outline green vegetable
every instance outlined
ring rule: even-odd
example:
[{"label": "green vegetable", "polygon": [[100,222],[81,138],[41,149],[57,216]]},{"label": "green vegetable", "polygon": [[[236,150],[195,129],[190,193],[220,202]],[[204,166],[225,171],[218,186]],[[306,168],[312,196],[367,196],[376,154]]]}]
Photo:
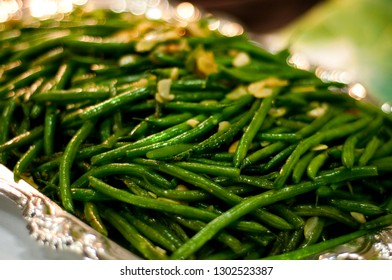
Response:
[{"label": "green vegetable", "polygon": [[[379,109],[353,99],[347,94],[345,85],[321,80],[313,72],[292,68],[283,54],[272,54],[253,43],[246,34],[228,37],[209,29],[205,18],[195,23],[194,28],[108,11],[90,12],[79,10],[65,16],[63,21],[48,19],[32,25],[17,21],[3,26],[0,32],[0,161],[14,171],[15,180],[27,178],[35,183],[39,191],[47,195],[65,209],[142,258],[151,259],[229,259],[308,258],[354,238],[380,230],[392,223],[389,215],[391,202],[392,140],[391,117]],[[238,56],[246,59],[238,64]]]}]

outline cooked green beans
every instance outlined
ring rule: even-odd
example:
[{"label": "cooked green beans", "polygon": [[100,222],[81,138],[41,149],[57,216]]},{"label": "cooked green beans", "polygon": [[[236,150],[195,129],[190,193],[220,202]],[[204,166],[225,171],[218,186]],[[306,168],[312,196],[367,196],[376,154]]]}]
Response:
[{"label": "cooked green beans", "polygon": [[85,220],[96,230],[107,237],[108,233],[105,224],[103,223],[100,215],[98,206],[92,202],[85,202],[84,205],[84,212]]},{"label": "cooked green beans", "polygon": [[15,181],[27,178],[35,183],[38,189],[100,233],[112,239],[142,258],[151,259],[305,259],[358,237],[378,231],[391,224],[392,118],[378,108],[353,99],[347,94],[345,85],[321,80],[312,72],[291,67],[287,62],[286,53],[272,54],[253,43],[246,34],[228,37],[209,29],[205,19],[200,19],[195,28],[141,17],[124,17],[124,13],[80,10],[63,16],[65,21],[47,20],[26,26],[23,21],[3,24],[0,33],[0,162],[13,170]]},{"label": "cooked green beans", "polygon": [[271,96],[264,99],[260,106],[255,113],[251,121],[244,132],[237,147],[235,154],[233,159],[235,167],[239,167],[246,156],[248,150],[254,138],[264,121],[264,120],[268,113],[271,107],[275,97],[276,93]]},{"label": "cooked green beans", "polygon": [[95,124],[89,121],[83,124],[83,125],[72,138],[67,145],[62,156],[59,167],[60,176],[59,185],[59,191],[62,205],[66,210],[70,212],[74,212],[74,209],[72,197],[70,190],[71,174],[71,170],[78,150],[83,141],[86,139],[93,129]]}]

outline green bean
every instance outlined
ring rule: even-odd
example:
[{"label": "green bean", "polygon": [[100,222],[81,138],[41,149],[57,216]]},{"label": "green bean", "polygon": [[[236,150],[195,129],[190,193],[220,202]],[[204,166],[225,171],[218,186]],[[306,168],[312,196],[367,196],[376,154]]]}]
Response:
[{"label": "green bean", "polygon": [[371,164],[376,167],[380,174],[385,173],[387,173],[391,171],[392,169],[392,156],[387,156],[389,157],[379,158],[377,159],[372,161]]},{"label": "green bean", "polygon": [[[269,73],[262,71],[255,71],[252,67],[248,67],[244,66],[239,68],[238,67],[234,68],[225,67],[221,66],[222,74],[226,74],[228,79],[234,79],[239,82],[243,82],[248,83],[255,82],[267,79],[271,77]],[[298,69],[281,67],[274,69],[275,76],[281,79],[290,79],[303,78],[310,74],[305,71],[302,71]]]},{"label": "green bean", "polygon": [[[150,197],[154,198],[155,196],[156,198],[156,194],[152,194],[152,193],[148,191],[148,189],[144,187],[144,188],[140,186],[145,186],[144,184],[136,183],[137,180],[135,178],[131,178],[127,177],[129,178],[124,178],[122,181],[131,192],[132,193],[139,196]],[[149,184],[148,181],[146,185],[150,186],[152,184]],[[160,190],[159,188],[156,189]],[[156,187],[154,186],[153,186],[154,188]]]},{"label": "green bean", "polygon": [[192,129],[193,127],[193,122],[198,123],[205,120],[206,118],[205,114],[200,114],[181,123],[168,128],[157,133],[146,136],[142,138],[127,146],[126,149],[136,148],[145,146],[159,142],[172,139]]},{"label": "green bean", "polygon": [[180,242],[178,247],[182,244],[187,240],[189,240],[188,232],[186,232],[184,228],[178,223],[168,215],[166,215],[167,217],[168,218],[164,219],[164,225],[169,229],[173,236],[177,237]]},{"label": "green bean", "polygon": [[316,192],[317,196],[321,197],[322,198],[333,198],[347,200],[354,200],[359,202],[361,201],[366,202],[370,201],[368,195],[361,193],[355,193],[343,190],[337,189],[332,188],[334,187],[328,186],[324,186],[319,188]]},{"label": "green bean", "polygon": [[133,185],[131,182],[136,183],[144,189],[148,190],[151,194],[151,192],[158,196],[174,200],[187,201],[187,202],[196,201],[201,201],[210,198],[209,194],[203,191],[197,190],[193,190],[173,189],[167,190],[169,189],[163,189],[152,184],[146,180],[142,181],[142,180],[136,178],[132,178],[132,180],[128,179],[123,182],[128,186]]},{"label": "green bean", "polygon": [[38,165],[35,169],[36,172],[43,173],[49,173],[55,169],[58,168],[59,165],[61,160],[61,157],[63,153],[61,152],[62,153],[54,154],[52,159],[47,161],[45,161],[41,164]]},{"label": "green bean", "polygon": [[212,158],[210,159],[213,160],[220,161],[224,162],[224,161],[232,163],[233,153],[227,152],[217,152],[210,155],[206,155]]},{"label": "green bean", "polygon": [[42,148],[43,144],[43,141],[39,140],[37,142],[30,146],[28,150],[24,154],[18,161],[15,165],[13,169],[14,176],[14,180],[17,181],[19,180],[21,176],[32,163],[39,153]]},{"label": "green bean", "polygon": [[359,142],[359,146],[363,147],[364,146],[375,136],[380,133],[380,131],[384,126],[386,120],[385,120],[384,116],[379,113],[377,113],[377,114],[372,122],[363,130],[359,132],[359,136],[360,140]]},{"label": "green bean", "polygon": [[53,154],[55,150],[54,144],[55,140],[55,136],[58,116],[57,115],[57,108],[53,106],[49,106],[46,110],[44,124],[44,135],[43,139],[44,143],[44,149],[45,155],[49,156]]},{"label": "green bean", "polygon": [[297,133],[270,133],[264,132],[266,133],[259,133],[256,138],[257,138],[258,141],[269,141],[273,142],[277,141],[296,142],[297,142],[301,139],[300,138]]},{"label": "green bean", "polygon": [[368,230],[371,229],[381,229],[385,227],[390,226],[392,223],[392,214],[388,214],[381,216],[374,219],[363,224],[362,224],[361,228],[364,229]]},{"label": "green bean", "polygon": [[[156,134],[153,134],[147,137],[145,137],[135,142],[113,150],[95,156],[91,158],[92,164],[101,164],[109,161],[113,159],[120,158],[126,155],[129,151],[133,149],[147,147],[160,142],[167,141],[161,146],[155,147],[153,146],[152,148],[142,152],[142,154],[160,148],[167,146],[171,144],[178,144],[182,142],[174,140],[181,135],[184,135],[188,130],[192,130],[192,125],[187,121],[176,125],[178,126],[171,127]],[[193,119],[197,122],[205,120],[205,115],[201,114]],[[192,140],[193,135],[189,136],[186,138]]]},{"label": "green bean", "polygon": [[249,155],[243,160],[243,163],[241,167],[244,167],[255,163],[270,156],[280,152],[281,151],[287,146],[287,144],[283,142],[277,142],[269,145],[260,149]]},{"label": "green bean", "polygon": [[62,125],[71,125],[76,122],[82,122],[96,118],[114,111],[128,104],[140,99],[145,98],[150,95],[150,88],[146,87],[132,90],[120,94],[116,96],[103,101],[95,105],[93,105],[84,109],[80,112],[78,111],[75,113],[64,116],[63,120]]},{"label": "green bean", "polygon": [[21,88],[27,86],[32,82],[39,77],[44,76],[49,72],[52,71],[53,66],[37,66],[39,67],[32,68],[21,74],[10,81],[6,84],[1,87],[0,88],[0,97],[4,97],[5,96],[11,92]]},{"label": "green bean", "polygon": [[379,149],[375,152],[374,157],[376,159],[383,157],[390,156],[392,153],[392,136],[389,140],[379,147]]},{"label": "green bean", "polygon": [[[193,185],[197,186],[214,195],[219,195],[224,198],[228,200],[237,199],[237,197],[230,194],[223,190],[219,185],[208,179],[203,176],[201,176],[178,166],[164,162],[152,160],[135,159],[134,162],[138,164],[143,164],[150,167],[166,173],[179,178]],[[219,194],[215,194],[216,191]]]},{"label": "green bean", "polygon": [[227,189],[229,191],[240,196],[245,195],[247,195],[252,193],[256,190],[255,189],[254,187],[249,185],[250,186],[244,185],[235,185],[231,186],[228,186]]},{"label": "green bean", "polygon": [[274,256],[268,256],[261,259],[263,260],[303,260],[326,251],[333,248],[351,241],[355,239],[364,236],[370,232],[366,230],[358,230],[353,232],[333,238],[334,239],[327,240],[320,242],[289,252]]},{"label": "green bean", "polygon": [[[233,193],[228,192],[223,188],[219,185],[203,176],[194,173],[174,165],[163,162],[159,162],[151,160],[135,159],[134,161],[137,163],[146,164],[146,165],[176,177],[184,181],[194,185],[221,199],[227,203],[231,205],[236,204],[242,201],[243,199]],[[290,229],[291,225],[284,220],[279,217],[268,212],[262,209],[258,209],[254,211],[254,213],[258,219],[275,227],[283,229]]]},{"label": "green bean", "polygon": [[71,61],[67,63],[63,63],[59,68],[53,80],[54,86],[53,84],[52,90],[58,90],[62,89],[67,88],[70,83],[73,73],[76,67]]},{"label": "green bean", "polygon": [[222,91],[217,91],[207,90],[205,91],[189,92],[173,91],[174,98],[173,101],[186,102],[201,102],[205,100],[220,100],[224,98],[226,94]]},{"label": "green bean", "polygon": [[157,118],[156,114],[154,112],[152,115],[148,115],[148,117],[142,120],[137,124],[135,126],[133,130],[128,134],[126,138],[124,136],[124,140],[131,140],[129,141],[136,140],[140,140],[149,135],[151,134],[149,133],[148,133],[151,128],[151,123],[148,121],[146,120],[149,120]]},{"label": "green bean", "polygon": [[[303,107],[308,105],[308,102],[301,95],[294,93],[289,93],[291,92],[284,94],[283,94],[277,97],[276,104],[277,107]],[[304,127],[303,123],[301,124],[300,122],[296,123],[295,122],[291,122],[294,126],[299,125],[299,129],[303,128]]]},{"label": "green bean", "polygon": [[209,137],[205,140],[198,143],[188,150],[181,153],[177,155],[174,159],[179,160],[185,158],[187,158],[193,154],[199,154],[209,150],[213,150],[219,147],[232,140],[237,133],[246,125],[251,118],[257,107],[260,101],[255,101],[249,111],[242,116],[237,122],[231,125],[227,128],[217,132]]},{"label": "green bean", "polygon": [[103,142],[111,136],[112,132],[112,119],[110,118],[105,118],[107,119],[103,120],[99,126],[99,138],[101,142]]},{"label": "green bean", "polygon": [[112,198],[105,195],[92,189],[72,188],[71,188],[70,192],[71,190],[72,199],[75,200],[87,202],[102,201],[112,200]]},{"label": "green bean", "polygon": [[286,244],[288,243],[290,236],[289,231],[282,231],[277,234],[276,238],[272,244],[270,250],[268,251],[268,255],[275,255],[279,254],[283,252]]},{"label": "green bean", "polygon": [[81,144],[88,136],[94,128],[95,123],[90,121],[86,121],[83,125],[72,138],[67,145],[60,161],[59,169],[60,175],[59,188],[59,192],[63,208],[72,213],[75,211],[71,193],[70,190],[71,173],[71,169],[75,159],[78,150]]},{"label": "green bean", "polygon": [[2,34],[0,36],[0,41],[2,44],[6,42],[14,41],[15,39],[20,38],[21,34],[21,33],[20,29],[16,29],[18,28],[14,29],[8,30],[3,30]]},{"label": "green bean", "polygon": [[107,208],[103,212],[103,217],[111,223],[130,243],[133,246],[147,259],[155,259],[160,260],[167,259],[167,257],[163,250],[160,250],[149,241],[143,236],[124,218],[118,213],[111,209]]},{"label": "green bean", "polygon": [[[158,148],[154,150],[149,151],[146,153],[146,157],[150,159],[165,160],[170,160],[174,158],[174,156],[175,156],[192,148],[195,144],[191,143],[178,143],[180,144],[175,144]],[[223,163],[218,163],[215,161],[202,158],[197,158],[199,159],[189,159],[189,161],[201,163],[204,163],[225,166],[231,166],[231,164]]]},{"label": "green bean", "polygon": [[327,123],[320,128],[321,130],[325,130],[330,129],[336,126],[346,123],[354,121],[358,118],[358,116],[349,112],[345,112],[343,111],[338,113],[337,116],[332,117]]},{"label": "green bean", "polygon": [[122,117],[120,112],[117,116],[118,117],[117,122],[115,119],[114,122],[113,127],[114,133],[112,134],[103,141],[100,145],[102,148],[106,148],[105,151],[115,147],[121,146],[124,144],[119,143],[123,136],[129,134],[134,128],[134,126],[128,127],[122,127]]},{"label": "green bean", "polygon": [[226,67],[222,67],[222,73],[226,74],[229,79],[234,79],[239,82],[243,82],[248,83],[254,82],[266,79],[270,76],[268,73],[254,71],[254,69],[246,68],[239,69],[239,68]]},{"label": "green bean", "polygon": [[284,118],[280,118],[275,121],[275,123],[280,127],[285,127],[296,130],[299,130],[307,126],[309,124],[307,123],[302,121],[294,120]]},{"label": "green bean", "polygon": [[234,49],[236,49],[247,52],[253,56],[259,59],[264,62],[281,62],[279,59],[267,51],[259,47],[255,42],[248,42],[244,36],[222,37],[224,36],[210,36],[212,37],[205,38],[193,37],[187,38],[187,42],[193,46],[198,45],[201,43],[206,46],[213,46],[217,48],[222,48],[226,50],[229,46]]},{"label": "green bean", "polygon": [[282,151],[275,155],[275,156],[262,166],[261,171],[264,172],[270,171],[273,168],[279,165],[279,163],[280,163],[288,158],[295,149],[296,148],[296,144],[293,144],[289,146],[284,148]]},{"label": "green bean", "polygon": [[58,47],[67,39],[73,37],[69,30],[60,30],[56,31],[40,34],[38,33],[32,34],[38,37],[37,38],[36,42],[31,44],[27,46],[23,46],[26,48],[20,50],[11,57],[11,60],[18,60],[16,59],[26,60],[38,54],[44,53],[48,50]]},{"label": "green bean", "polygon": [[355,162],[355,147],[359,140],[359,138],[357,134],[355,134],[350,136],[346,139],[346,140],[343,145],[342,156],[342,162],[344,166],[348,168],[352,168],[354,166]]},{"label": "green bean", "polygon": [[168,146],[166,146],[149,151],[146,153],[146,157],[150,159],[167,160],[171,159],[178,154],[187,151],[192,148],[194,144],[188,143],[178,143],[180,144],[175,144]]},{"label": "green bean", "polygon": [[[300,93],[308,102],[311,101],[320,103],[339,104],[342,109],[355,107],[355,101],[349,95],[342,92],[338,90],[332,90],[327,89],[327,85],[331,83],[327,83],[323,85],[319,84],[320,88],[312,91],[307,91]],[[337,88],[342,88],[343,84],[340,83],[333,85],[339,87]]]},{"label": "green bean", "polygon": [[[242,250],[242,243],[238,239],[231,235],[226,232],[220,232],[216,237],[216,239],[226,245],[234,251],[232,252],[237,252],[237,253]],[[197,232],[198,231],[202,229],[205,225],[205,223],[198,221],[190,220],[182,218],[183,217],[176,216],[175,219],[181,224]]]},{"label": "green bean", "polygon": [[207,84],[206,80],[200,79],[193,79],[191,80],[178,80],[172,81],[171,88],[171,89],[176,90],[176,89],[181,90],[203,90],[207,88]]},{"label": "green bean", "polygon": [[[377,116],[375,120],[365,129],[348,137],[343,146],[342,159],[343,164],[350,169],[356,161],[356,149],[355,151],[356,146],[361,144],[358,142],[366,143],[366,139],[370,137],[375,133],[379,131],[380,127],[382,126],[383,120],[381,116]],[[375,145],[374,141],[371,145]],[[363,157],[362,161],[366,159]],[[374,150],[377,147],[373,147]]]},{"label": "green bean", "polygon": [[294,227],[293,226],[283,218],[270,212],[265,209],[256,209],[254,213],[252,213],[252,215],[265,224],[270,227],[284,231],[290,230]]},{"label": "green bean", "polygon": [[146,121],[156,126],[164,128],[173,126],[186,121],[190,119],[194,116],[193,114],[188,112],[186,112],[182,113],[174,114],[174,113],[164,117],[158,118],[147,118]]},{"label": "green bean", "polygon": [[384,213],[384,210],[380,207],[371,203],[363,201],[359,201],[344,199],[335,199],[333,198],[328,201],[331,205],[336,207],[342,210],[352,212],[356,212],[361,213],[365,215],[379,215]]},{"label": "green bean", "polygon": [[232,105],[228,104],[220,103],[216,101],[208,102],[202,102],[196,103],[192,102],[176,101],[171,101],[173,102],[168,102],[163,104],[162,106],[164,109],[177,111],[184,112],[191,112],[208,113],[212,113],[221,111],[222,109]]},{"label": "green bean", "polygon": [[201,230],[195,234],[192,238],[171,255],[170,259],[186,259],[197,250],[206,242],[209,240],[222,229],[243,216],[261,207],[269,205],[279,201],[287,199],[291,197],[311,191],[317,188],[321,184],[318,182],[307,182],[302,184],[286,187],[280,189],[267,191],[261,194],[249,198],[237,204],[209,223]]},{"label": "green bean", "polygon": [[277,234],[276,238],[271,246],[270,251],[269,249],[268,255],[274,255],[281,254],[283,251],[285,247],[285,244],[287,244],[290,237],[289,235],[289,231],[282,231]]},{"label": "green bean", "polygon": [[54,48],[44,53],[35,59],[31,62],[31,66],[47,65],[47,64],[51,63],[56,62],[64,58],[65,54],[65,51],[63,47],[59,46],[59,47]]},{"label": "green bean", "polygon": [[88,100],[101,100],[109,98],[109,93],[108,89],[102,88],[91,89],[85,90],[81,88],[69,90],[52,90],[40,93],[32,96],[32,100],[39,102],[53,102],[61,104],[73,103]]},{"label": "green bean", "polygon": [[43,126],[37,126],[31,130],[18,135],[4,143],[0,144],[0,153],[6,152],[11,150],[12,149],[18,148],[31,143],[41,137],[43,133]]},{"label": "green bean", "polygon": [[92,71],[96,73],[104,73],[109,76],[110,75],[114,73],[118,73],[118,71],[115,67],[117,66],[116,61],[111,59],[102,59],[95,57],[76,54],[71,52],[69,55],[69,60],[73,63],[83,66],[90,66]]},{"label": "green bean", "polygon": [[176,250],[179,245],[167,238],[162,233],[159,229],[155,228],[147,223],[138,218],[131,212],[129,208],[128,207],[126,211],[124,210],[120,212],[124,218],[142,234],[147,238],[156,244],[167,250],[172,251]]},{"label": "green bean", "polygon": [[[213,213],[209,211],[202,210],[197,208],[156,199],[144,197],[133,195],[123,190],[117,189],[107,184],[100,180],[93,177],[89,177],[89,182],[92,187],[97,190],[109,196],[119,200],[136,206],[175,214],[192,219],[194,219],[208,222],[218,217],[218,215]],[[239,221],[238,223],[234,222],[233,227],[243,230],[254,232],[264,232],[267,230],[265,228],[254,223],[250,223]]]},{"label": "green bean", "polygon": [[300,130],[296,133],[301,137],[307,137],[313,134],[319,130],[325,125],[329,122],[336,112],[335,112],[333,108],[329,107],[328,107],[325,113],[321,116],[317,118],[311,123]]},{"label": "green bean", "polygon": [[184,242],[190,238],[184,235],[177,230],[173,229],[175,228],[170,225],[174,224],[173,219],[169,219],[168,214],[164,215],[160,215],[156,217],[151,213],[145,211],[145,209],[141,209],[135,208],[134,210],[137,218],[141,220],[152,227],[158,230],[163,236],[174,244],[175,244],[176,248],[180,247]]},{"label": "green bean", "polygon": [[378,169],[374,166],[367,166],[363,167],[354,167],[351,169],[344,169],[330,170],[323,172],[321,172],[314,179],[319,181],[324,182],[324,185],[332,184],[347,181],[360,179],[362,178],[373,177],[378,175]]},{"label": "green bean", "polygon": [[193,147],[194,144],[188,143],[178,143],[180,144],[169,145],[171,146],[166,146],[149,151],[146,153],[146,157],[150,159],[165,160],[173,158],[176,155],[180,153],[188,150]]},{"label": "green bean", "polygon": [[303,232],[303,228],[299,228],[301,229],[295,229],[292,231],[288,233],[288,235],[287,240],[283,249],[282,252],[283,253],[289,252],[294,250],[298,248],[303,240],[304,236]]},{"label": "green bean", "polygon": [[173,164],[187,170],[197,173],[206,174],[216,176],[224,176],[230,178],[235,178],[239,176],[241,171],[237,168],[233,167],[229,167],[214,165],[210,165],[201,163],[191,162],[178,162]]},{"label": "green bean", "polygon": [[293,170],[292,177],[292,179],[294,183],[298,183],[301,181],[302,177],[305,173],[311,161],[313,160],[315,153],[314,151],[310,151],[301,157],[296,165]]},{"label": "green bean", "polygon": [[16,134],[22,134],[26,132],[30,129],[31,125],[30,112],[30,106],[24,103],[22,103],[20,107],[21,110],[22,108],[22,114],[23,114],[21,122],[20,121],[19,126],[16,130]]},{"label": "green bean", "polygon": [[392,196],[388,195],[385,200],[386,201],[384,201],[379,205],[380,207],[381,208],[388,213],[391,213],[392,211]]},{"label": "green bean", "polygon": [[324,141],[329,141],[340,138],[355,132],[363,128],[369,123],[371,119],[367,117],[364,117],[353,123],[347,124],[321,132],[317,133],[310,137],[305,139],[298,144],[285,163],[282,167],[279,177],[275,181],[275,187],[278,188],[282,187],[291,173],[291,172],[301,156],[311,148],[319,144]]},{"label": "green bean", "polygon": [[106,227],[102,221],[100,215],[97,205],[91,202],[85,202],[84,205],[84,213],[85,219],[87,222],[89,224],[97,231],[105,236],[109,235],[108,234]]},{"label": "green bean", "polygon": [[[17,106],[15,101],[13,100],[7,100],[6,104],[0,117],[0,145],[4,143],[8,140],[9,133],[9,129],[13,114],[14,111],[16,107]],[[4,152],[0,152],[0,162],[4,164],[6,163],[7,157],[6,153]]]},{"label": "green bean", "polygon": [[293,225],[295,229],[297,229],[302,228],[305,224],[305,223],[302,217],[301,217],[292,211],[287,207],[283,204],[276,204],[269,207],[269,208],[276,212],[282,217],[288,221],[289,223]]},{"label": "green bean", "polygon": [[113,163],[91,168],[76,180],[70,185],[74,188],[86,187],[88,183],[88,177],[93,176],[98,178],[102,178],[111,175],[120,175],[120,174],[145,178],[155,184],[161,188],[166,189],[171,189],[172,187],[170,182],[165,178],[156,173],[151,170],[139,165],[128,163]]},{"label": "green bean", "polygon": [[271,189],[272,187],[272,182],[269,176],[257,176],[241,175],[240,173],[240,175],[234,178],[226,177],[218,177],[214,178],[214,181],[222,185],[223,184],[227,183],[229,184],[240,183],[265,189]]},{"label": "green bean", "polygon": [[372,158],[380,145],[381,144],[379,139],[375,136],[368,142],[363,152],[358,161],[358,165],[361,166],[365,166]]},{"label": "green bean", "polygon": [[[213,129],[226,114],[224,113],[220,113],[212,115],[198,125],[192,129],[174,137],[168,141],[155,143],[147,146],[130,149],[126,151],[126,156],[129,158],[133,158],[138,157],[144,155],[148,152],[156,149],[180,143],[186,143],[192,141],[196,138],[204,135]],[[234,112],[230,112],[230,114]]]},{"label": "green bean", "polygon": [[349,227],[356,228],[358,225],[356,221],[349,215],[342,211],[334,207],[326,205],[298,205],[294,207],[293,206],[293,210],[297,215],[304,216],[317,216],[326,217],[332,219],[349,226]]},{"label": "green bean", "polygon": [[277,93],[277,92],[266,98],[261,102],[260,106],[255,113],[249,125],[248,125],[241,138],[234,155],[233,162],[235,167],[239,167],[244,159],[248,153],[249,148],[257,132],[260,128],[264,121],[272,105],[272,103],[276,97]]},{"label": "green bean", "polygon": [[[234,260],[238,259],[242,257],[245,257],[251,253],[254,248],[255,245],[252,243],[248,243],[243,245],[241,249],[241,250],[237,252],[232,252],[234,251],[230,249],[226,250],[223,250],[217,253],[213,254],[211,254],[203,258],[205,260],[220,260],[218,261],[225,260]],[[251,259],[256,259],[257,257],[253,258]]]},{"label": "green bean", "polygon": [[325,163],[328,159],[328,155],[326,152],[322,152],[316,156],[310,161],[308,166],[307,167],[307,174],[309,178],[313,179],[316,177],[319,170]]}]

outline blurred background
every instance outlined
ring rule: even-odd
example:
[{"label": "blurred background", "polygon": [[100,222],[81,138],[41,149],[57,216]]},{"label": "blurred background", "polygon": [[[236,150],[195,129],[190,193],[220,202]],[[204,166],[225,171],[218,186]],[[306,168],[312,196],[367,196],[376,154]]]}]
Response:
[{"label": "blurred background", "polygon": [[215,13],[223,12],[235,17],[244,25],[246,30],[255,33],[258,39],[264,46],[272,51],[277,51],[284,48],[289,48],[296,63],[304,68],[308,68],[312,65],[318,65],[325,70],[323,74],[325,78],[354,84],[350,93],[354,98],[361,99],[371,96],[372,101],[380,104],[385,111],[391,112],[392,96],[392,0],[301,0],[297,1],[275,0],[193,0],[192,2],[206,10]]},{"label": "blurred background", "polygon": [[287,25],[302,15],[317,4],[325,0],[300,0],[296,1],[290,0],[194,0],[190,1],[199,7],[214,14],[218,14],[223,13],[237,18],[246,28],[248,30],[255,33],[270,33]]}]

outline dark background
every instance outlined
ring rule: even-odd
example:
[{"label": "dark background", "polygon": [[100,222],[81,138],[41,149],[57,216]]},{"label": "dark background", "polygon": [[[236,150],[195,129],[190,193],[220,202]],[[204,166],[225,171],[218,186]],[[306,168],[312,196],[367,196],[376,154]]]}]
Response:
[{"label": "dark background", "polygon": [[205,11],[213,14],[222,13],[232,16],[240,21],[248,31],[258,33],[265,33],[272,32],[286,25],[301,15],[316,4],[324,0],[190,0],[190,2]]}]

